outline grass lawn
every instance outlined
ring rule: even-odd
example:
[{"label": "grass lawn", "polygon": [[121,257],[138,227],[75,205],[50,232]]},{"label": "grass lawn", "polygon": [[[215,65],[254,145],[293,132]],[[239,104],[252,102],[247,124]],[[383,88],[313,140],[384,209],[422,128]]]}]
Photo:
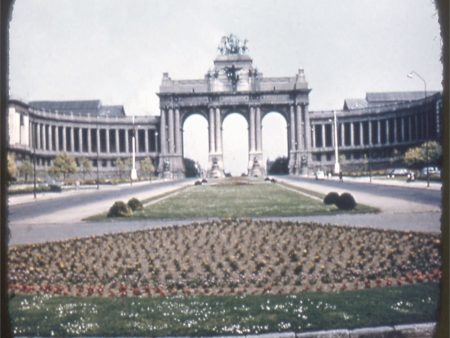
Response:
[{"label": "grass lawn", "polygon": [[153,298],[126,297],[122,298],[91,298],[36,296],[16,296],[11,299],[9,305],[15,335],[44,336],[177,336],[199,336],[293,331],[300,332],[331,329],[427,322],[437,320],[437,305],[439,297],[439,287],[435,282],[405,286],[341,292],[328,294],[322,293],[308,293],[285,295],[211,296]]},{"label": "grass lawn", "polygon": [[[256,180],[240,179],[223,180],[218,183],[189,187],[178,194],[153,204],[148,205],[144,210],[135,212],[132,217],[138,218],[157,219],[216,218],[254,217],[270,217],[277,216],[281,217],[336,213],[343,212],[333,205],[326,205],[322,203],[323,196],[301,188]],[[359,204],[351,213],[377,212],[377,209]],[[88,218],[90,220],[107,220],[106,213]]]}]

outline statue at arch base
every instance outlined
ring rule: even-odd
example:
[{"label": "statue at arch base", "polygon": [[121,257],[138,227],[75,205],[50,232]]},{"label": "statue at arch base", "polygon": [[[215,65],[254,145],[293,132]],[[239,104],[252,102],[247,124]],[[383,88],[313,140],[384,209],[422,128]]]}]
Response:
[{"label": "statue at arch base", "polygon": [[223,166],[223,161],[219,160],[221,159],[216,156],[212,156],[214,157],[210,157],[209,163],[210,161],[209,168],[210,168],[207,175],[210,178],[222,178],[226,175],[224,175]]},{"label": "statue at arch base", "polygon": [[185,173],[182,156],[168,156],[160,159],[158,169],[160,177],[164,179],[174,179],[181,178],[185,177]]},{"label": "statue at arch base", "polygon": [[262,154],[253,154],[255,155],[250,155],[250,162],[248,171],[248,175],[254,177],[261,177],[265,175],[266,171],[264,166],[262,162]]}]

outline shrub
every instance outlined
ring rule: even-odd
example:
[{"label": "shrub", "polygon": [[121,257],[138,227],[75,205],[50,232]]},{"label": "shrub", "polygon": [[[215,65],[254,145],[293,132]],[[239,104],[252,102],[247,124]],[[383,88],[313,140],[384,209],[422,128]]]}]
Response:
[{"label": "shrub", "polygon": [[143,209],[143,204],[136,198],[131,198],[128,202],[127,204],[129,208],[131,208],[132,211],[141,210]]},{"label": "shrub", "polygon": [[342,193],[344,194],[341,194],[336,202],[336,206],[340,209],[345,210],[351,210],[355,208],[356,206],[356,202],[354,198],[351,194],[347,193]]},{"label": "shrub", "polygon": [[272,183],[277,183],[277,180],[273,178],[270,180]]},{"label": "shrub", "polygon": [[323,201],[323,203],[327,205],[336,204],[339,198],[339,194],[335,192],[329,192],[325,197]]},{"label": "shrub", "polygon": [[198,186],[196,185],[202,185],[202,181],[196,180],[198,181],[195,181],[194,185]]},{"label": "shrub", "polygon": [[205,178],[203,178],[201,182],[204,183],[208,183],[207,179]]},{"label": "shrub", "polygon": [[121,201],[116,201],[110,209],[107,215],[107,217],[128,217],[132,215],[132,211],[130,207],[128,205]]}]

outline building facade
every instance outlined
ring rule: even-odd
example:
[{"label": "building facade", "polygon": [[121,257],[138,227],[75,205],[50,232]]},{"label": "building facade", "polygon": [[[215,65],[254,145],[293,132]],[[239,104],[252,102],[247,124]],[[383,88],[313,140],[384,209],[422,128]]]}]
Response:
[{"label": "building facade", "polygon": [[248,174],[254,176],[265,176],[267,169],[263,161],[262,136],[262,120],[267,113],[277,112],[284,117],[287,127],[287,139],[290,175],[310,175],[318,169],[332,171],[337,162],[347,170],[361,167],[370,161],[373,166],[381,168],[392,163],[392,159],[403,154],[407,149],[429,140],[441,140],[442,96],[437,92],[408,92],[368,93],[364,99],[346,99],[342,110],[318,111],[309,111],[309,88],[303,68],[291,77],[265,77],[254,65],[247,52],[246,43],[241,43],[234,35],[223,38],[213,66],[202,79],[190,80],[172,80],[168,73],[164,73],[158,94],[160,102],[160,116],[128,116],[122,106],[104,106],[99,100],[83,101],[35,101],[26,103],[18,100],[11,100],[9,104],[9,146],[19,162],[25,159],[35,160],[39,172],[44,173],[49,169],[56,154],[65,152],[77,159],[88,158],[103,177],[115,177],[119,175],[116,163],[117,159],[128,160],[134,152],[137,162],[148,157],[154,159],[161,177],[184,177],[182,129],[184,123],[189,116],[196,114],[204,116],[208,123],[209,161],[207,171],[210,177],[224,176],[222,123],[228,114],[237,113],[243,115],[248,124]]}]

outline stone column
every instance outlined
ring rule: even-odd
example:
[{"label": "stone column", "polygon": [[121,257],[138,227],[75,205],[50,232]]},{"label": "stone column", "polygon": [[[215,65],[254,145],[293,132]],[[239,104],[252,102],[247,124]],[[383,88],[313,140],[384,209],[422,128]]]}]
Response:
[{"label": "stone column", "polygon": [[363,122],[359,122],[360,139],[360,146],[363,146],[364,144],[364,133]]},{"label": "stone column", "polygon": [[180,155],[182,154],[182,139],[181,137],[182,133],[180,119],[180,112],[178,108],[176,108],[175,111],[175,131],[176,149],[176,153]]},{"label": "stone column", "polygon": [[105,128],[106,149],[106,153],[110,154],[110,130],[108,127],[106,130]]},{"label": "stone column", "polygon": [[54,150],[56,151],[60,151],[59,144],[59,127],[57,124],[55,127],[55,145]]},{"label": "stone column", "polygon": [[168,153],[171,154],[173,154],[175,149],[174,150],[175,145],[174,140],[174,113],[172,108],[169,108],[168,113],[168,117],[169,137],[169,149]]},{"label": "stone column", "polygon": [[125,153],[130,153],[130,151],[129,136],[130,130],[128,129],[123,130],[125,131]]},{"label": "stone column", "polygon": [[160,128],[160,148],[161,154],[166,154],[167,152],[167,145],[166,126],[166,111],[163,109],[161,109]]},{"label": "stone column", "polygon": [[296,127],[295,118],[295,114],[294,109],[295,111],[295,107],[294,105],[290,105],[290,139],[291,145],[290,149],[291,151],[295,151],[296,149],[296,130],[295,125]]},{"label": "stone column", "polygon": [[93,129],[89,128],[87,130],[87,152],[90,153],[92,152],[92,140],[91,133],[92,135],[92,130]]},{"label": "stone column", "polygon": [[62,133],[63,145],[63,151],[66,152],[67,150],[67,144],[66,140],[67,142],[66,132],[66,128],[64,125],[62,129],[63,135]]},{"label": "stone column", "polygon": [[353,146],[354,146],[354,123],[352,122],[350,122],[350,145]]},{"label": "stone column", "polygon": [[[96,145],[97,153],[100,153],[101,152],[100,145],[100,130],[97,126],[96,131]],[[97,163],[98,167],[99,165],[99,160]]]},{"label": "stone column", "polygon": [[71,143],[70,148],[72,153],[73,152],[75,151],[74,146],[74,128],[72,127],[70,127],[70,145]]},{"label": "stone column", "polygon": [[308,108],[308,104],[303,104],[302,107],[304,115],[305,123],[304,122],[305,128],[304,127],[305,132],[305,147],[309,154],[311,142],[311,126],[310,121]]},{"label": "stone column", "polygon": [[370,121],[369,119],[368,124],[368,133],[369,145],[372,145],[373,144],[372,139],[372,133],[373,121]]},{"label": "stone column", "polygon": [[41,143],[40,134],[41,136],[40,129],[40,124],[36,123],[35,126],[36,126],[35,130],[36,128],[36,149],[40,149],[41,147]]},{"label": "stone column", "polygon": [[144,141],[145,139],[144,146],[144,152],[147,153],[149,152],[149,136],[148,129],[144,129]]},{"label": "stone column", "polygon": [[407,119],[408,117],[408,126],[409,134],[408,132],[409,137],[409,141],[413,140],[412,129],[412,116],[408,116]]},{"label": "stone column", "polygon": [[403,143],[405,140],[405,124],[404,117],[401,117],[401,139]]},{"label": "stone column", "polygon": [[116,153],[119,153],[120,151],[119,134],[119,129],[115,129],[115,143]]},{"label": "stone column", "polygon": [[386,126],[385,130],[386,144],[389,144],[389,119],[386,119],[385,122],[385,128]]},{"label": "stone column", "polygon": [[394,138],[393,142],[395,145],[398,141],[397,128],[397,118],[394,117],[393,122],[393,128]]},{"label": "stone column", "polygon": [[79,148],[79,152],[82,153],[83,153],[83,145],[84,147],[83,137],[82,137],[83,135],[82,130],[84,130],[80,127],[78,128]]},{"label": "stone column", "polygon": [[[326,146],[326,131],[325,124],[321,124],[321,134],[322,148],[325,148]],[[313,147],[315,147],[314,145]]]},{"label": "stone column", "polygon": [[222,137],[221,122],[220,108],[216,107],[215,109],[216,115],[215,115],[216,137],[216,152],[220,154],[222,154]]},{"label": "stone column", "polygon": [[258,152],[262,152],[262,134],[261,113],[260,108],[258,105],[256,108],[255,122],[256,146],[256,151]]},{"label": "stone column", "polygon": [[211,107],[209,109],[209,123],[208,127],[209,135],[209,152],[210,154],[215,153],[216,149],[215,142],[215,118],[214,109],[215,108]]},{"label": "stone column", "polygon": [[381,144],[381,120],[377,120],[377,144]]},{"label": "stone column", "polygon": [[297,146],[296,150],[300,150],[304,149],[303,141],[302,128],[302,114],[301,107],[302,106],[298,105],[296,107],[296,136]]},{"label": "stone column", "polygon": [[345,139],[345,123],[340,123],[341,129],[341,145],[343,148],[346,144]]},{"label": "stone column", "polygon": [[138,130],[137,126],[133,126],[133,128],[132,133],[133,131],[135,138],[134,136],[135,148],[135,153],[139,153],[140,152],[139,145],[139,128]]},{"label": "stone column", "polygon": [[249,149],[251,153],[255,151],[256,149],[256,145],[255,147],[256,141],[256,137],[255,132],[256,128],[255,123],[255,108],[254,106],[250,106],[249,125],[250,132],[249,133]]},{"label": "stone column", "polygon": [[52,127],[54,126],[50,125],[49,126],[48,132],[49,142],[49,150],[52,151],[54,150],[53,139],[53,134]]}]

